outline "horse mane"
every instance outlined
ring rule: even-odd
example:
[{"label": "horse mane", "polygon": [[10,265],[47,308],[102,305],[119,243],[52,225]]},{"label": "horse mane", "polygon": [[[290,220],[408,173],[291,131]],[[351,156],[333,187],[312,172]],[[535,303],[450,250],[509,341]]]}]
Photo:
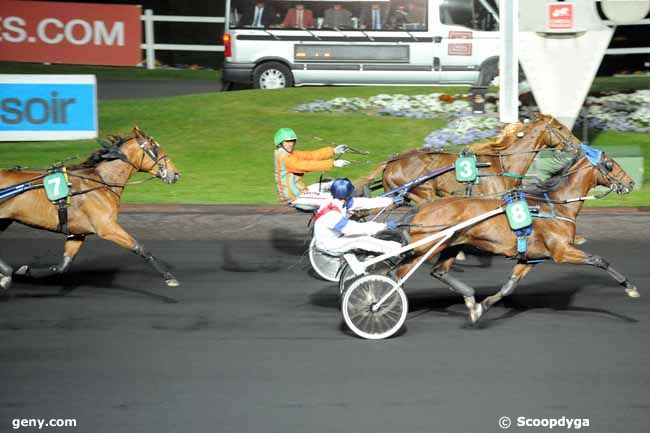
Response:
[{"label": "horse mane", "polygon": [[415,155],[420,154],[435,153],[425,149],[412,149],[414,150],[409,150],[405,152],[397,154],[394,155],[387,160],[387,163],[398,160],[407,158]]},{"label": "horse mane", "polygon": [[554,157],[553,165],[556,165],[547,172],[548,177],[545,179],[539,179],[523,187],[523,191],[528,194],[537,196],[541,196],[547,193],[555,191],[561,187],[568,179],[567,175],[573,166],[584,156],[583,152],[569,153],[567,158],[567,152],[563,152]]},{"label": "horse mane", "polygon": [[131,138],[117,135],[108,135],[106,140],[98,139],[99,144],[103,147],[90,154],[86,160],[80,163],[68,166],[68,170],[78,170],[95,168],[99,164],[106,161],[110,161],[119,159],[123,161],[126,157],[120,147],[125,143],[132,139]]},{"label": "horse mane", "polygon": [[469,147],[474,153],[487,153],[503,151],[509,148],[517,139],[517,134],[523,130],[524,124],[519,122],[507,124],[494,140],[482,143],[475,144]]}]

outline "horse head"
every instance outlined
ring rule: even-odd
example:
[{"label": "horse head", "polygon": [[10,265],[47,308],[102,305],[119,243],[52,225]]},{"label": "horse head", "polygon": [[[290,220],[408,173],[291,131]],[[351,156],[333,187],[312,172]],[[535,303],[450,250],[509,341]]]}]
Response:
[{"label": "horse head", "polygon": [[545,129],[546,133],[544,137],[546,147],[566,151],[578,152],[581,140],[574,136],[571,130],[551,115],[547,115],[537,112],[533,114],[535,120],[531,123],[542,125]]},{"label": "horse head", "polygon": [[131,165],[139,171],[149,173],[153,176],[160,178],[164,182],[170,184],[174,183],[179,180],[180,175],[172,160],[166,154],[158,142],[152,137],[148,136],[136,126],[133,128],[134,138],[121,147],[122,151],[126,154]]},{"label": "horse head", "polygon": [[594,158],[589,156],[589,151],[586,151],[586,156],[596,172],[596,176],[595,181],[597,186],[604,186],[609,188],[619,194],[626,194],[633,190],[634,184],[633,180],[622,168],[617,161],[607,156],[604,152],[596,151],[600,153],[597,163]]}]

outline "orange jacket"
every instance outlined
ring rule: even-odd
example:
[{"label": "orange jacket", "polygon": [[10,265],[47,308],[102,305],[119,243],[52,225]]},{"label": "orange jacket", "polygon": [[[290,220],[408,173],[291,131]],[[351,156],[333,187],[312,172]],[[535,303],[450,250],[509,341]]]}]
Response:
[{"label": "orange jacket", "polygon": [[331,146],[312,151],[294,151],[291,153],[286,152],[282,147],[278,147],[275,151],[275,179],[278,196],[281,202],[285,203],[289,203],[296,199],[299,195],[307,189],[303,183],[302,178],[305,173],[317,171],[325,171],[333,168],[333,162],[334,150]]}]

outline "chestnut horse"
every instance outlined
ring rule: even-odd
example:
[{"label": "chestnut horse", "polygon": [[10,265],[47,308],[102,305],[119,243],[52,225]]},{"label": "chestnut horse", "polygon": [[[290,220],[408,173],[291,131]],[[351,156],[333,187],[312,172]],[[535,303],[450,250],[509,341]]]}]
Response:
[{"label": "chestnut horse", "polygon": [[[178,286],[178,282],[168,270],[118,223],[118,218],[121,196],[130,177],[136,172],[146,172],[168,184],[175,183],[179,178],[179,173],[171,160],[153,138],[147,136],[136,127],[133,138],[111,137],[112,143],[95,152],[85,162],[65,168],[71,185],[70,192],[71,196],[67,210],[67,222],[62,225],[57,206],[49,201],[43,188],[33,189],[0,201],[0,231],[4,231],[14,221],[39,229],[67,234],[62,258],[59,264],[40,268],[24,265],[15,273],[37,278],[66,272],[82,246],[87,235],[95,234],[132,251],[144,259],[162,274],[168,286]],[[35,184],[48,172],[13,169],[0,171],[0,189],[19,184]],[[10,286],[13,269],[0,258],[0,287],[5,290]]]},{"label": "chestnut horse", "polygon": [[[480,169],[480,183],[472,186],[472,196],[483,196],[507,191],[520,185],[526,172],[539,151],[548,148],[576,151],[580,141],[563,125],[552,117],[537,113],[535,120],[529,123],[515,123],[507,125],[495,141],[469,146],[469,151],[476,154],[478,163],[490,163],[489,167]],[[433,150],[415,150],[403,153],[379,165],[366,177],[355,181],[355,187],[359,190],[372,181],[383,168],[382,181],[386,191],[397,187],[437,169],[454,165],[458,157],[458,153]],[[437,197],[444,197],[465,192],[465,186],[457,181],[455,172],[448,172],[432,179],[410,190],[406,197],[419,205],[427,201],[432,201]]]},{"label": "chestnut horse", "polygon": [[[457,248],[462,245],[469,245],[493,254],[509,257],[517,257],[517,237],[510,227],[505,214],[496,215],[456,234],[430,255],[441,253],[432,273],[433,276],[464,296],[472,321],[476,322],[484,312],[501,299],[514,291],[518,284],[534,267],[535,261],[549,259],[556,263],[563,263],[594,266],[607,271],[625,290],[629,297],[639,297],[638,290],[624,276],[611,267],[609,263],[600,256],[589,254],[577,248],[573,243],[576,227],[576,220],[588,192],[597,185],[606,186],[619,193],[628,193],[635,183],[614,160],[608,158],[605,154],[585,146],[592,155],[588,159],[582,150],[544,181],[527,187],[524,191],[529,202],[539,206],[541,214],[546,218],[533,218],[532,232],[528,237],[525,258],[518,260],[509,279],[498,292],[479,303],[475,301],[473,288],[447,273],[454,260]],[[490,199],[449,197],[421,207],[412,220],[411,237],[414,242],[445,228],[439,225],[452,226],[505,205],[502,200]],[[397,275],[401,277],[414,265],[418,256],[425,254],[434,244],[430,243],[414,250],[415,256],[398,269]]]}]

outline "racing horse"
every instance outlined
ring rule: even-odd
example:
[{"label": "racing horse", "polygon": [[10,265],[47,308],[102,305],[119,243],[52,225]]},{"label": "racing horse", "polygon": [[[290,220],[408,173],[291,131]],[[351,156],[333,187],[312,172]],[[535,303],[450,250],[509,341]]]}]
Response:
[{"label": "racing horse", "polygon": [[[533,202],[540,212],[537,218],[532,218],[532,231],[528,237],[526,250],[523,256],[519,251],[517,235],[510,227],[507,217],[502,213],[456,233],[432,252],[428,250],[434,245],[429,243],[414,250],[414,256],[397,269],[398,278],[404,276],[414,265],[419,257],[427,253],[429,258],[441,253],[431,275],[462,295],[469,310],[472,322],[476,322],[492,305],[513,292],[519,283],[533,268],[538,261],[550,259],[556,263],[594,266],[605,271],[624,288],[629,297],[640,297],[637,288],[624,276],[617,271],[602,257],[584,252],[573,244],[576,227],[576,219],[585,201],[593,196],[586,197],[587,193],[597,185],[609,187],[609,192],[627,193],[632,190],[634,183],[616,161],[607,157],[605,153],[582,145],[580,151],[543,181],[538,181],[522,190],[527,200]],[[457,248],[462,245],[470,245],[486,252],[518,259],[508,280],[497,293],[484,299],[480,304],[475,301],[473,288],[447,273],[455,258]],[[421,207],[413,219],[409,232],[414,242],[436,232],[504,206],[504,201],[493,199],[448,197]]]},{"label": "racing horse", "polygon": [[[135,126],[133,138],[110,136],[111,142],[103,144],[103,148],[94,152],[83,162],[65,168],[71,186],[69,200],[63,220],[60,211],[48,198],[38,182],[44,178],[47,172],[16,169],[0,171],[0,189],[15,185],[27,185],[26,191],[0,201],[0,231],[4,231],[14,221],[39,229],[67,234],[62,258],[58,264],[47,267],[20,266],[15,275],[24,275],[36,278],[65,273],[80,250],[87,235],[93,234],[134,252],[145,260],[162,275],[167,286],[179,286],[178,280],[162,264],[127,232],[118,222],[118,218],[121,196],[130,177],[136,172],[146,172],[168,184],[176,183],[180,176],[174,164],[158,143]],[[0,259],[0,288],[7,290],[11,283],[13,268]]]},{"label": "racing horse", "polygon": [[[468,149],[470,153],[476,154],[478,163],[489,164],[487,168],[481,169],[480,183],[472,185],[471,196],[483,196],[506,191],[520,185],[528,169],[538,152],[547,148],[576,151],[580,141],[563,125],[552,117],[536,113],[534,120],[528,123],[514,123],[507,125],[494,141],[472,145]],[[378,165],[369,175],[355,182],[355,187],[360,190],[367,185],[383,170],[382,181],[385,190],[393,189],[437,169],[453,166],[458,157],[458,153],[435,150],[415,150],[406,152]],[[436,198],[450,196],[460,191],[465,191],[465,187],[457,181],[454,173],[448,171],[410,190],[405,196],[419,205]]]}]

